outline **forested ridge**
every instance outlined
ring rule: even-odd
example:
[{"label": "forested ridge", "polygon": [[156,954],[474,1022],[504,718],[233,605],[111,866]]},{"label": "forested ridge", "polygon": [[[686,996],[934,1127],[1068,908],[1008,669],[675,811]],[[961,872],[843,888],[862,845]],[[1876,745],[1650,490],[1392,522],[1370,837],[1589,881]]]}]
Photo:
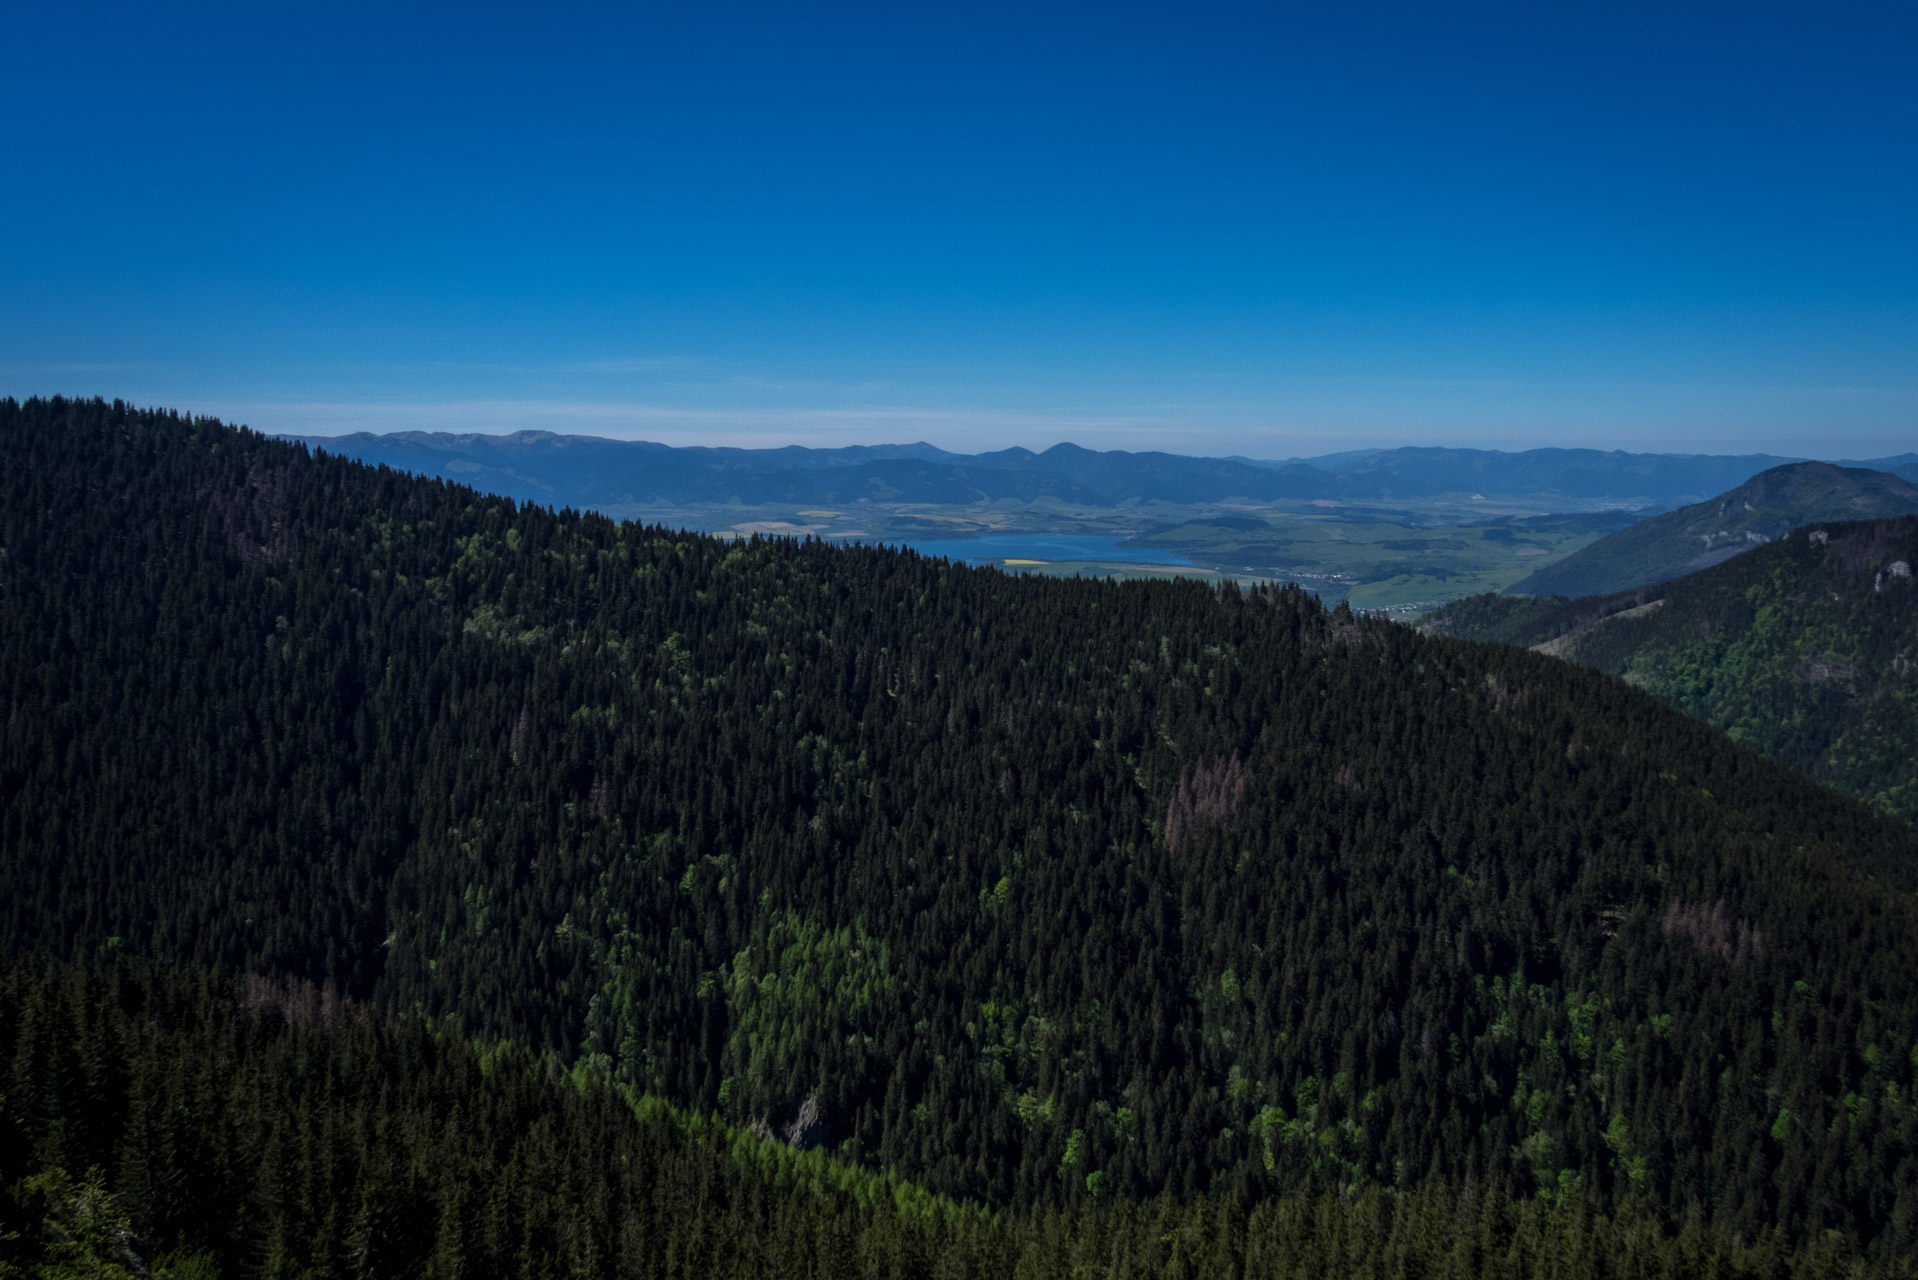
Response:
[{"label": "forested ridge", "polygon": [[1918,515],[1894,519],[1808,524],[1771,543],[1685,578],[1628,592],[1577,599],[1475,596],[1440,609],[1421,625],[1441,634],[1541,647],[1558,656],[1620,676],[1774,759],[1913,822],[1918,820],[1918,577]]},{"label": "forested ridge", "polygon": [[1,946],[14,956],[162,963],[318,985],[406,1024],[517,1044],[536,1059],[1002,1213],[1091,1215],[1165,1196],[1169,1205],[1384,1203],[1434,1187],[1629,1219],[1893,1259],[1918,1246],[1918,999],[1911,987],[1918,838],[1907,826],[1769,763],[1623,683],[1533,653],[1426,637],[1282,591],[1014,577],[880,549],[706,538],[534,507],[328,457],[199,418],[61,400],[0,403]]}]

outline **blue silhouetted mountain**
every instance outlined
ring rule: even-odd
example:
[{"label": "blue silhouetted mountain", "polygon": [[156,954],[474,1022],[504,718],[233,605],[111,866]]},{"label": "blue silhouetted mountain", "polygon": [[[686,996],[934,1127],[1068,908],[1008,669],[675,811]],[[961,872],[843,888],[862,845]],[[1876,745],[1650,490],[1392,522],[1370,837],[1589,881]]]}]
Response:
[{"label": "blue silhouetted mountain", "polygon": [[666,445],[534,432],[494,435],[405,432],[308,439],[306,443],[360,460],[460,481],[506,496],[581,509],[642,503],[714,502],[829,504],[875,501],[957,504],[1044,497],[1104,507],[1132,499],[1195,503],[1236,496],[1257,500],[1322,497],[1338,491],[1336,479],[1303,463],[1270,467],[1229,460],[1158,453],[1095,452],[1064,443],[1039,454],[1020,448],[975,455],[950,454],[926,444],[813,449],[792,446],[765,450]]},{"label": "blue silhouetted mountain", "polygon": [[[509,497],[583,509],[641,504],[706,503],[846,504],[861,501],[959,504],[1044,498],[1102,507],[1133,501],[1199,503],[1229,500],[1373,500],[1483,495],[1518,498],[1566,510],[1600,505],[1655,510],[1722,491],[1788,459],[1767,455],[1699,456],[1546,449],[1509,453],[1487,450],[1419,448],[1353,452],[1285,462],[1196,457],[1164,452],[1096,451],[1065,442],[1037,453],[1020,447],[966,456],[926,444],[760,449],[687,446],[524,431],[503,435],[410,432],[303,438],[305,443],[353,458],[458,481]],[[1918,454],[1858,464],[1918,476]]]}]

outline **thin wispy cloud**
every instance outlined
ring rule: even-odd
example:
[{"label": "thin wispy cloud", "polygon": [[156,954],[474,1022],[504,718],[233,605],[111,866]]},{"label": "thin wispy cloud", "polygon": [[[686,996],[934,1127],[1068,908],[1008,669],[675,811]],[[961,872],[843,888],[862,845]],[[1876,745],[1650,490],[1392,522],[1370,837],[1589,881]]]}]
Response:
[{"label": "thin wispy cloud", "polygon": [[565,362],[551,366],[551,371],[560,374],[611,375],[686,373],[696,370],[709,363],[696,357],[675,355],[652,355],[648,356],[629,356]]}]

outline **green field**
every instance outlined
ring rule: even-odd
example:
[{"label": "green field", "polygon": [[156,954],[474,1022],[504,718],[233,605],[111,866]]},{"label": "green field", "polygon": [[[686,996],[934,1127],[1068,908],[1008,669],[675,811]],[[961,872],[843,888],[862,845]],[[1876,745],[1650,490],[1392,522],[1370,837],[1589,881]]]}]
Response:
[{"label": "green field", "polygon": [[1421,613],[1454,598],[1507,588],[1542,565],[1557,561],[1629,521],[1629,514],[1615,513],[1481,517],[1468,524],[1438,523],[1432,510],[1366,508],[1303,510],[1204,518],[1134,538],[1135,544],[1177,550],[1226,574],[1301,582],[1329,599],[1347,599],[1354,607],[1406,614]]},{"label": "green field", "polygon": [[1634,512],[1547,513],[1534,504],[1500,499],[1346,504],[1326,502],[1179,504],[1151,502],[1102,507],[1043,500],[954,506],[862,502],[831,509],[728,504],[606,508],[607,515],[731,536],[813,536],[831,540],[884,541],[1014,534],[1061,534],[1124,538],[1131,547],[1181,554],[1195,563],[1191,568],[1129,562],[1122,555],[1098,560],[1025,558],[998,562],[1006,571],[1139,578],[1180,576],[1247,581],[1296,581],[1329,601],[1348,600],[1355,607],[1408,617],[1453,600],[1506,587],[1637,519]]}]

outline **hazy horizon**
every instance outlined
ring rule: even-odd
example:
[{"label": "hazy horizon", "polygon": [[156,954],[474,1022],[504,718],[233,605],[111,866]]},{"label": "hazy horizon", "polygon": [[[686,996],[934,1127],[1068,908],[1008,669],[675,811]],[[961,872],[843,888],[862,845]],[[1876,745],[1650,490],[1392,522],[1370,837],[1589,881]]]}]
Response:
[{"label": "hazy horizon", "polygon": [[[749,437],[743,444],[708,436],[678,440],[638,434],[609,434],[593,431],[565,431],[536,426],[487,430],[446,427],[398,428],[391,431],[370,431],[362,428],[334,431],[264,431],[283,438],[309,440],[343,439],[360,434],[390,436],[409,434],[504,438],[521,433],[672,447],[706,447],[760,449],[795,447],[823,450],[852,447],[933,448],[960,458],[1021,448],[1037,456],[1059,446],[1096,449],[1082,440],[1068,437],[971,448],[953,448],[925,438],[899,438],[842,440],[820,437],[770,442]],[[1758,449],[1735,451],[1607,448],[1603,446],[1549,443],[1506,449],[1432,441],[1410,441],[1397,444],[1329,450],[1310,454],[1205,453],[1177,447],[1110,447],[1115,451],[1143,453],[1159,452],[1191,457],[1242,458],[1262,462],[1310,462],[1342,455],[1391,452],[1400,449],[1433,449],[1516,454],[1538,449],[1582,450],[1678,458],[1695,457],[1773,456],[1792,461],[1867,461],[1918,455],[1911,445],[1893,452],[1855,457],[1843,456],[1829,451],[1789,453]]]}]

